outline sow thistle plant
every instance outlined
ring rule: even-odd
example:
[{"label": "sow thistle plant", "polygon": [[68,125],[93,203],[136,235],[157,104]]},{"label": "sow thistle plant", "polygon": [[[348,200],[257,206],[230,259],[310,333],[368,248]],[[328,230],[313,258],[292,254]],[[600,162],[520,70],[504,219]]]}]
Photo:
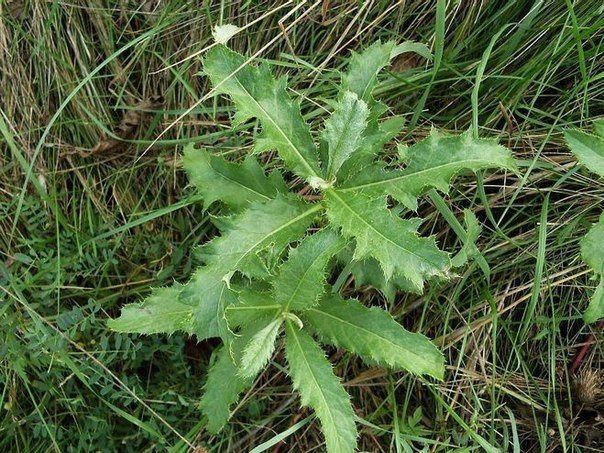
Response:
[{"label": "sow thistle plant", "polygon": [[[267,65],[246,65],[246,58],[219,43],[208,52],[202,64],[217,93],[229,95],[237,109],[232,124],[240,125],[254,118],[261,124],[261,133],[256,137],[254,153],[238,164],[189,145],[184,152],[183,163],[192,183],[202,195],[206,207],[219,201],[230,215],[216,219],[221,234],[195,251],[202,264],[187,283],[156,289],[143,302],[124,306],[120,317],[108,323],[115,331],[151,334],[183,331],[201,340],[220,336],[223,344],[214,354],[201,403],[209,431],[217,431],[228,421],[232,405],[272,358],[278,344],[283,341],[288,372],[304,406],[311,406],[320,421],[329,452],[349,452],[355,450],[357,433],[352,402],[326,357],[321,345],[343,348],[372,363],[442,380],[444,373],[444,357],[425,335],[407,331],[386,311],[342,296],[338,288],[327,283],[336,268],[352,274],[358,284],[369,283],[390,295],[397,290],[421,293],[426,281],[451,277],[451,256],[438,248],[433,237],[422,237],[417,233],[422,220],[407,214],[417,210],[419,197],[432,188],[446,192],[453,176],[463,170],[493,168],[516,169],[509,151],[490,140],[472,138],[470,133],[451,137],[433,130],[428,138],[407,148],[400,147],[395,161],[384,159],[384,148],[402,128],[402,118],[381,119],[388,108],[372,96],[379,71],[408,46],[379,42],[351,58],[336,98],[327,104],[332,112],[315,138],[302,115],[299,104],[288,91],[286,78],[275,79]],[[301,179],[306,197],[292,192],[278,169],[266,174],[255,155],[263,152],[276,150],[284,168]],[[475,216],[467,213],[468,237],[479,230]]]}]

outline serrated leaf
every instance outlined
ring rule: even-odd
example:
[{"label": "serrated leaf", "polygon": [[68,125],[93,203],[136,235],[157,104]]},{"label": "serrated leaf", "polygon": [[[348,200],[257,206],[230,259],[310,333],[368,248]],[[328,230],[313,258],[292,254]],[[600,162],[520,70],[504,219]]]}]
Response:
[{"label": "serrated leaf", "polygon": [[396,44],[392,41],[384,43],[376,42],[364,50],[360,53],[353,52],[350,61],[348,69],[342,80],[342,91],[350,91],[354,93],[371,107],[374,101],[371,95],[374,88],[377,82],[377,75],[390,61],[393,56],[393,51]]},{"label": "serrated leaf", "polygon": [[209,369],[206,382],[204,386],[204,392],[200,404],[202,411],[208,418],[208,423],[206,427],[210,432],[215,433],[219,431],[226,423],[230,416],[230,407],[238,401],[239,394],[252,385],[253,379],[245,378],[237,374],[237,367],[232,358],[227,347],[223,346],[215,353],[216,359]]},{"label": "serrated leaf", "polygon": [[206,208],[216,201],[220,201],[233,208],[240,209],[247,206],[253,202],[264,202],[275,198],[279,192],[286,193],[288,188],[278,172],[273,172],[270,177],[266,176],[264,171],[253,156],[248,156],[241,165],[232,163],[220,156],[213,155],[202,149],[195,149],[191,144],[185,148],[182,161],[190,181],[204,198],[204,204]]},{"label": "serrated leaf", "polygon": [[385,298],[389,301],[393,301],[395,296],[398,291],[402,291],[414,293],[419,295],[422,292],[407,279],[399,275],[395,275],[387,281],[378,261],[372,258],[368,258],[360,261],[352,262],[349,269],[354,278],[355,288],[359,289],[365,286],[371,286],[380,291]]},{"label": "serrated leaf", "polygon": [[329,453],[352,453],[356,446],[356,436],[355,415],[348,395],[339,380],[334,374],[331,365],[325,357],[324,352],[308,334],[302,330],[289,320],[286,324],[286,355],[289,366],[289,373],[292,379],[294,388],[300,393],[302,405],[311,407],[315,412],[321,423]]},{"label": "serrated leaf", "polygon": [[237,302],[237,294],[229,288],[224,278],[225,269],[218,267],[204,266],[197,269],[188,283],[183,288],[178,297],[179,302],[188,306],[193,306],[194,320],[194,331],[199,341],[209,338],[221,337],[225,342],[229,340],[230,335],[225,316],[225,308]]},{"label": "serrated leaf", "polygon": [[236,121],[241,122],[251,118],[258,118],[262,125],[262,132],[256,144],[259,151],[276,149],[291,171],[306,179],[322,176],[317,156],[317,151],[308,127],[301,114],[299,104],[293,101],[287,92],[285,79],[275,80],[267,66],[255,67],[246,63],[246,58],[220,45],[209,50],[204,60],[204,71],[210,77],[216,92],[230,95],[238,109]]},{"label": "serrated leaf", "polygon": [[586,323],[592,323],[604,317],[604,214],[602,214],[598,223],[595,224],[581,241],[581,252],[582,258],[594,271],[599,277],[600,281],[591,299],[588,307],[584,315],[584,319]]},{"label": "serrated leaf", "polygon": [[369,114],[369,110],[366,104],[354,93],[349,91],[344,93],[333,114],[326,120],[323,136],[328,145],[328,158],[326,176],[328,180],[335,176],[342,165],[350,156],[358,150],[363,138],[363,133],[367,125],[367,119]]},{"label": "serrated leaf", "polygon": [[390,140],[400,131],[403,121],[403,117],[393,118],[378,125],[377,118],[387,110],[386,106],[374,100],[372,94],[377,82],[377,75],[397,54],[395,42],[388,42],[384,43],[376,42],[359,54],[353,52],[347,72],[343,75],[341,92],[351,91],[367,104],[370,109],[366,131],[358,151],[345,163],[337,174],[338,179],[343,181],[353,174],[364,169],[373,162],[386,143]]},{"label": "serrated leaf", "polygon": [[279,318],[272,321],[265,327],[260,330],[256,333],[245,347],[242,354],[239,370],[239,374],[245,378],[251,378],[255,377],[270,359],[275,349],[275,344],[280,327],[283,322],[283,318]]},{"label": "serrated leaf", "polygon": [[400,275],[407,279],[418,291],[422,291],[424,281],[434,276],[446,277],[450,262],[448,254],[438,249],[433,238],[420,238],[416,232],[420,222],[418,219],[406,220],[396,217],[387,209],[385,197],[373,198],[350,192],[342,193],[336,190],[327,190],[325,194],[327,205],[327,214],[332,224],[341,228],[343,236],[356,239],[355,259],[359,260],[370,257],[374,258],[379,262],[387,281],[395,275]]},{"label": "serrated leaf", "polygon": [[178,297],[183,287],[176,282],[173,286],[153,289],[152,294],[139,303],[129,304],[123,307],[119,318],[107,320],[107,324],[110,329],[119,332],[152,334],[157,333],[166,333],[171,334],[177,331],[183,331],[189,333],[195,333],[194,311],[196,307],[179,301]]},{"label": "serrated leaf", "polygon": [[344,247],[345,241],[339,234],[332,230],[326,229],[304,239],[297,248],[291,250],[288,261],[281,266],[280,273],[274,280],[275,300],[282,305],[285,310],[304,310],[316,303],[323,292],[325,280],[325,269],[330,259]]},{"label": "serrated leaf", "polygon": [[384,146],[400,133],[405,119],[401,116],[397,116],[385,120],[379,123],[375,120],[370,120],[364,134],[360,147],[342,166],[337,174],[338,180],[344,181],[371,165],[383,150]]},{"label": "serrated leaf", "polygon": [[409,164],[403,170],[385,170],[384,164],[376,164],[361,171],[341,185],[337,185],[340,192],[344,193],[363,192],[370,196],[389,194],[409,207],[414,208],[410,199],[417,197],[430,188],[434,187],[444,192],[448,191],[450,181],[460,170],[470,170],[475,171],[487,168],[503,168],[516,171],[516,167],[509,150],[491,140],[483,139],[475,139],[468,133],[456,136],[447,136],[433,130],[429,137],[405,150]]},{"label": "serrated leaf", "polygon": [[238,299],[238,303],[228,306],[226,310],[226,317],[229,325],[233,328],[248,325],[260,318],[267,318],[271,319],[275,317],[281,312],[283,308],[282,304],[276,302],[272,294],[268,292],[262,292],[246,290],[239,293]]},{"label": "serrated leaf", "polygon": [[604,178],[604,137],[601,137],[577,130],[569,130],[565,132],[565,138],[568,143],[571,150],[581,163],[587,167],[591,171]]},{"label": "serrated leaf", "polygon": [[255,334],[268,325],[271,320],[266,318],[258,318],[248,324],[230,341],[226,345],[221,347],[217,354],[216,361],[209,369],[208,378],[204,387],[204,393],[201,400],[201,409],[209,420],[207,429],[212,432],[217,432],[228,420],[230,416],[230,407],[237,402],[240,393],[252,385],[254,376],[243,376],[239,372],[245,347],[249,344]]},{"label": "serrated leaf", "polygon": [[321,302],[304,313],[304,317],[311,328],[317,332],[322,339],[338,347],[342,347],[371,361],[375,361],[394,369],[403,369],[418,375],[426,374],[442,380],[444,375],[444,358],[437,348],[423,335],[407,331],[392,318],[389,313],[377,307],[367,308],[355,300],[344,300],[336,295]]},{"label": "serrated leaf", "polygon": [[216,268],[224,269],[225,277],[228,273],[238,271],[249,277],[264,277],[268,275],[267,269],[260,256],[261,252],[270,248],[278,253],[282,250],[291,242],[296,240],[303,235],[308,227],[313,221],[316,214],[321,208],[319,204],[309,205],[298,198],[280,196],[266,203],[254,203],[245,211],[229,220],[230,227],[220,236],[201,247],[201,256],[206,263]]}]

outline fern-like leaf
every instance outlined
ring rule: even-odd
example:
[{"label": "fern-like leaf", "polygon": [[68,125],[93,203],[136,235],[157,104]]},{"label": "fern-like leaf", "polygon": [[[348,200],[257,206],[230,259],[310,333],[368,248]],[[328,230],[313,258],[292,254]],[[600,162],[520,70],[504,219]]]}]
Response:
[{"label": "fern-like leaf", "polygon": [[217,45],[209,51],[204,59],[204,71],[210,77],[216,92],[229,95],[234,101],[238,109],[235,121],[239,123],[250,118],[258,118],[263,126],[262,134],[258,139],[256,145],[257,151],[276,149],[288,168],[305,179],[318,178],[322,176],[315,146],[308,126],[301,115],[299,103],[293,101],[286,90],[286,82],[284,78],[276,80],[266,65],[255,67],[246,63],[246,59],[241,55],[230,50],[222,45]]},{"label": "fern-like leaf", "polygon": [[418,375],[426,374],[442,380],[444,372],[444,358],[437,348],[423,335],[407,331],[392,318],[389,313],[377,307],[367,308],[355,300],[343,300],[338,295],[324,300],[304,313],[304,317],[311,328],[317,332],[322,339],[331,344],[342,347],[367,359],[397,369],[404,369]]},{"label": "fern-like leaf", "polygon": [[300,393],[302,405],[311,407],[317,415],[321,423],[329,453],[352,453],[356,446],[356,430],[354,412],[348,395],[339,380],[334,374],[331,365],[325,357],[324,352],[308,334],[300,329],[291,321],[286,321],[286,355],[294,388]]}]

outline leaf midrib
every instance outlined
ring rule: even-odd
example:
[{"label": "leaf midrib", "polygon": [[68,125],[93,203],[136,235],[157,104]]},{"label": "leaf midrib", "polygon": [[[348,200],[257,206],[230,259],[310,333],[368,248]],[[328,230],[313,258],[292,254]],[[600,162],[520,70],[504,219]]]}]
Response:
[{"label": "leaf midrib", "polygon": [[[335,147],[333,153],[330,154],[334,157],[329,162],[327,172],[328,177],[332,175],[335,162],[335,157],[339,157],[338,156],[337,152],[341,150],[346,136],[351,127],[352,120],[355,118],[356,111],[355,113],[354,109],[359,102],[359,98],[355,99],[351,109],[346,119],[344,128],[338,139]],[[360,134],[355,141],[355,145],[352,151],[348,153],[348,157],[353,154],[355,150],[359,148],[359,142]]]},{"label": "leaf midrib", "polygon": [[[493,165],[491,159],[469,159],[456,162],[450,162],[446,164],[432,167],[425,169],[408,173],[395,177],[372,182],[350,187],[337,188],[339,192],[347,192],[355,190],[359,191],[371,187],[389,183],[395,183],[400,182],[410,177],[418,177],[425,173],[431,172],[436,170],[437,171],[445,170],[450,167],[456,167],[462,164],[462,167],[458,169],[471,168],[470,165],[475,164],[488,163],[486,164]],[[388,176],[387,172],[384,176]],[[404,169],[400,171],[405,171]]]},{"label": "leaf midrib", "polygon": [[[421,361],[422,356],[414,353],[410,350],[402,348],[404,346],[399,345],[371,330],[366,329],[360,325],[356,324],[342,318],[340,318],[325,311],[320,310],[317,308],[310,308],[309,311],[313,311],[330,318],[334,319],[347,326],[351,326],[378,338],[395,347],[402,350],[416,358],[417,358]],[[346,329],[343,330],[346,331]]]},{"label": "leaf midrib", "polygon": [[291,297],[287,299],[284,311],[288,311],[292,303],[292,301],[298,293],[306,277],[311,271],[313,267],[320,259],[325,257],[325,255],[330,253],[329,247],[327,249],[317,255],[310,265],[306,269],[298,280],[298,281],[294,290]]},{"label": "leaf midrib", "polygon": [[[376,233],[386,241],[403,250],[407,253],[414,256],[420,260],[427,262],[434,266],[435,268],[439,268],[438,264],[421,256],[409,249],[404,247],[386,236],[378,230],[348,205],[342,198],[338,196],[336,191],[330,189],[329,193],[340,201],[345,208],[350,212],[370,229]],[[393,215],[388,213],[386,214]]]},{"label": "leaf midrib", "polygon": [[233,311],[245,311],[249,310],[251,311],[255,311],[268,310],[266,311],[274,310],[278,310],[282,308],[283,307],[279,304],[274,304],[270,305],[255,305],[237,306],[233,306],[228,308],[228,310]]},{"label": "leaf midrib", "polygon": [[242,183],[231,178],[216,169],[217,168],[212,167],[219,176],[224,179],[240,187],[245,189],[250,192],[259,196],[267,200],[268,201],[274,199],[270,197],[255,190],[250,187],[243,184]]},{"label": "leaf midrib", "polygon": [[[294,218],[265,235],[258,241],[253,244],[244,251],[237,251],[230,253],[221,253],[221,256],[240,255],[240,257],[233,265],[228,267],[229,271],[237,271],[242,260],[244,259],[253,251],[265,241],[295,223],[321,209],[323,208],[319,203],[313,205],[308,209]],[[223,239],[225,236],[221,236]]]},{"label": "leaf midrib", "polygon": [[331,423],[334,428],[336,426],[335,419],[334,415],[332,414],[331,407],[327,402],[326,396],[325,396],[312,368],[309,361],[307,359],[305,352],[300,343],[298,337],[297,333],[295,330],[296,327],[292,325],[291,321],[288,321],[288,328],[292,331],[292,336],[295,340],[299,353],[302,358],[310,376],[311,376],[317,390],[320,395],[323,402],[324,407],[327,408],[327,413],[329,414]]},{"label": "leaf midrib", "polygon": [[257,242],[242,255],[235,265],[233,270],[236,270],[242,260],[246,257],[257,247],[267,239],[275,235],[281,231],[294,224],[304,218],[312,214],[317,211],[318,211],[323,207],[319,204],[315,204],[317,205],[312,206],[304,212],[293,219],[280,226],[280,227],[272,231],[261,240]]},{"label": "leaf midrib", "polygon": [[289,138],[268,113],[261,105],[249,92],[245,87],[239,80],[239,78],[235,75],[233,79],[258,108],[262,112],[265,114],[266,118],[270,121],[286,142],[300,159],[304,167],[310,172],[310,176],[319,178],[319,175],[317,173],[307,161],[297,148]]}]

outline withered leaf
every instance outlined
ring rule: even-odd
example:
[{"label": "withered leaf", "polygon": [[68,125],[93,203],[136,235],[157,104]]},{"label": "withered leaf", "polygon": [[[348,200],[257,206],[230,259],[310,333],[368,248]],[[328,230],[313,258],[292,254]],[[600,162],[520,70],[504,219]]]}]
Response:
[{"label": "withered leaf", "polygon": [[150,116],[148,111],[156,109],[162,106],[165,99],[161,96],[153,96],[145,100],[141,101],[133,105],[131,109],[127,110],[123,116],[119,124],[113,130],[115,137],[107,137],[103,138],[91,149],[87,151],[82,151],[78,153],[84,157],[102,153],[104,154],[122,151],[128,146],[127,141],[135,138],[140,130],[143,130],[145,124],[148,120]]}]

